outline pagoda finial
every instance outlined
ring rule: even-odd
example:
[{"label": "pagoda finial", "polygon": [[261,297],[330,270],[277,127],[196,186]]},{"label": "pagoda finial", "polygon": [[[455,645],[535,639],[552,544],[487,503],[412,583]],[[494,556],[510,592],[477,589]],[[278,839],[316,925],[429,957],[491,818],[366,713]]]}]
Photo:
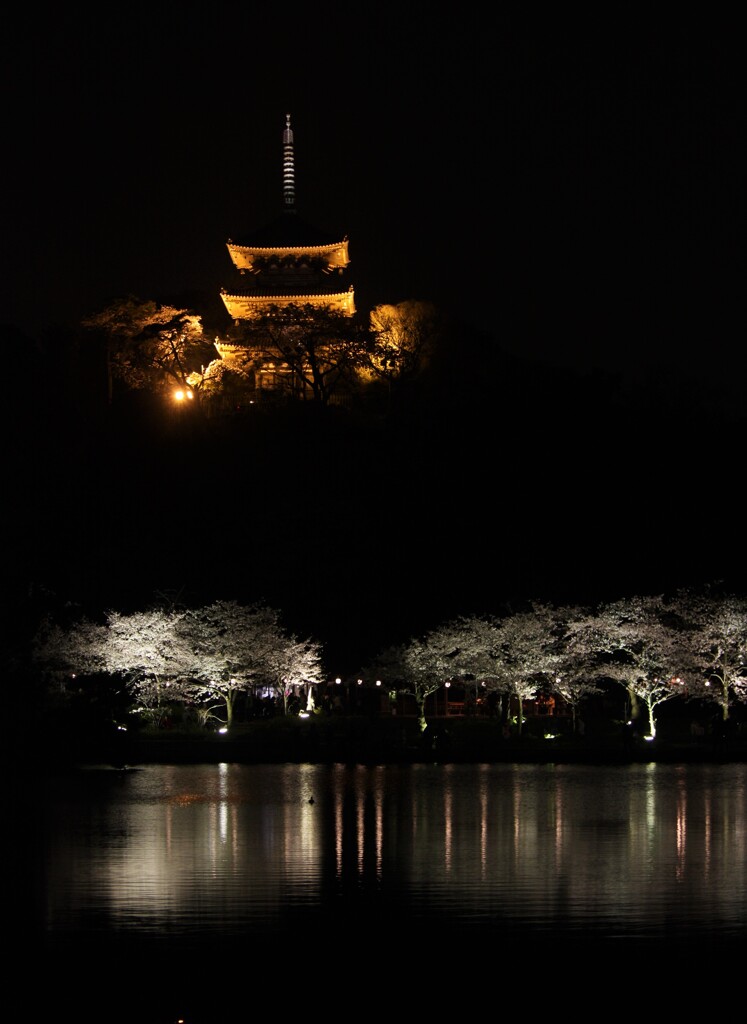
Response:
[{"label": "pagoda finial", "polygon": [[286,116],[286,126],[283,133],[283,183],[284,205],[286,211],[295,212],[295,187],[293,133],[291,127],[291,116],[288,112]]}]

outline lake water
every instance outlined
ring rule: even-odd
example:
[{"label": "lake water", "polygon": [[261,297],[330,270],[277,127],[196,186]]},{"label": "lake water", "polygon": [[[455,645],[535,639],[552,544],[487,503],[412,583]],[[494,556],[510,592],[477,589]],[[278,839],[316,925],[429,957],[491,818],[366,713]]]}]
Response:
[{"label": "lake water", "polygon": [[471,979],[518,970],[557,974],[559,963],[614,971],[621,962],[660,961],[663,954],[702,966],[711,958],[721,966],[747,953],[747,766],[742,764],[684,765],[455,765],[359,766],[214,764],[144,766],[125,774],[101,767],[36,780],[30,814],[34,962],[42,964],[49,986],[31,997],[65,999],[77,1019],[111,1020],[118,1011],[131,1020],[197,1022],[245,1019],[239,1009],[260,984],[291,999],[346,977],[370,1008],[383,980],[400,977],[449,998]]}]

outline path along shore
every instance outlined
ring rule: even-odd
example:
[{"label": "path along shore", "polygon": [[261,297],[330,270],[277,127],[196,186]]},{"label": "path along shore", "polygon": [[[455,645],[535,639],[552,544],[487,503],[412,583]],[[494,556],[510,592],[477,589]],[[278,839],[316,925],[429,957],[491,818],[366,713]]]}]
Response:
[{"label": "path along shore", "polygon": [[497,722],[489,719],[436,719],[422,734],[416,719],[373,719],[335,716],[303,720],[291,716],[242,723],[224,735],[215,730],[148,730],[91,737],[49,736],[42,759],[53,765],[102,763],[120,767],[156,763],[327,763],[393,764],[412,763],[713,763],[747,761],[747,734],[740,730],[716,740],[706,735],[660,735],[651,742],[622,728],[578,736],[556,735],[550,732],[507,735]]}]

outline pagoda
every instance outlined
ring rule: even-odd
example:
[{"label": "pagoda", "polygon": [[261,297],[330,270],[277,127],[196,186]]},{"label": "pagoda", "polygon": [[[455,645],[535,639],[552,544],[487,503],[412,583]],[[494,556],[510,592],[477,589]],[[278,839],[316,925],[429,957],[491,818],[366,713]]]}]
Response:
[{"label": "pagoda", "polygon": [[[283,209],[278,217],[240,240],[228,240],[227,246],[234,270],[233,286],[221,289],[221,298],[236,327],[270,316],[291,319],[310,312],[325,312],[352,317],[355,313],[353,285],[347,282],[349,258],[347,237],[336,238],[306,223],[296,211],[294,142],[289,113],[283,134]],[[235,354],[237,346],[229,342],[219,342],[216,346],[221,356]]]}]

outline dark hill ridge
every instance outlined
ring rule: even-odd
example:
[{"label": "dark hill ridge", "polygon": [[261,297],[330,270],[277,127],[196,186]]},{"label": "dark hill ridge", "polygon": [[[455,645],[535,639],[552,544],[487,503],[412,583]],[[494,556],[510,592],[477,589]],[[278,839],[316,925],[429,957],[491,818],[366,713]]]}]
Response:
[{"label": "dark hill ridge", "polygon": [[507,356],[491,339],[454,328],[450,342],[397,404],[382,408],[250,407],[242,415],[213,419],[180,417],[142,393],[98,409],[90,400],[88,376],[67,374],[68,389],[45,388],[44,359],[37,359],[36,386],[44,401],[13,399],[13,430],[26,444],[14,449],[11,521],[8,526],[7,601],[15,613],[31,585],[42,585],[64,599],[107,608],[147,606],[158,592],[186,593],[194,600],[265,600],[286,613],[294,631],[323,641],[335,670],[351,671],[382,646],[418,634],[457,614],[493,610],[531,598],[574,604],[721,580],[740,591],[747,575],[740,520],[732,500],[745,447],[745,422],[682,408],[661,380],[631,393],[617,375],[571,373]]}]

